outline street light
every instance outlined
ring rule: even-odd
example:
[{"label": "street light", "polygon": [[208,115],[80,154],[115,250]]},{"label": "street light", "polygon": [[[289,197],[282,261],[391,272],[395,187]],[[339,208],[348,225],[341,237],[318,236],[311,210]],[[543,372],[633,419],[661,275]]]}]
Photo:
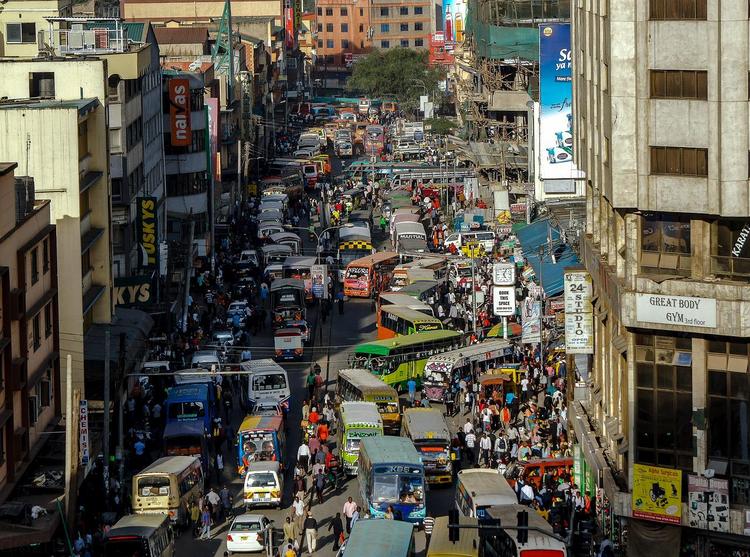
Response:
[{"label": "street light", "polygon": [[342,228],[350,228],[354,227],[354,223],[345,223],[341,225],[331,226],[326,228],[319,233],[317,233],[314,229],[290,225],[284,225],[284,228],[288,230],[303,230],[314,235],[316,238],[316,263],[320,264],[320,242],[321,238],[324,234],[330,230]]}]

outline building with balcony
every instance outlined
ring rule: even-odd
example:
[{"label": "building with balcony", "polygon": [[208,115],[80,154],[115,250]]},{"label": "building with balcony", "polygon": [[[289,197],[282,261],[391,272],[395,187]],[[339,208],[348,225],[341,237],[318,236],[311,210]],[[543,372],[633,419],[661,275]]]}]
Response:
[{"label": "building with balcony", "polygon": [[[48,223],[56,226],[57,252],[62,254],[57,265],[57,283],[67,285],[66,295],[59,298],[59,353],[73,356],[73,387],[84,394],[84,336],[93,323],[109,323],[112,315],[112,274],[110,228],[111,219],[105,108],[97,98],[85,97],[75,100],[16,99],[0,101],[0,158],[7,160],[23,160],[24,174],[33,179],[37,198],[50,200]],[[90,64],[72,65],[68,69],[67,80],[85,85],[87,79],[95,79],[95,67]],[[23,74],[29,76],[30,62],[1,63],[2,85],[15,83],[10,67],[18,69],[25,65]],[[99,76],[103,88],[105,82],[103,64],[99,60]]]},{"label": "building with balcony", "polygon": [[[607,5],[576,2],[573,14],[573,43],[575,158],[587,177],[587,221],[581,256],[593,280],[595,348],[591,375],[579,387],[569,416],[584,470],[594,486],[603,488],[616,523],[627,527],[628,546],[643,548],[646,539],[664,555],[678,555],[681,546],[696,555],[726,554],[749,545],[745,523],[750,507],[750,431],[748,425],[750,350],[750,246],[749,121],[747,4],[738,2],[643,0],[634,4],[611,2]],[[655,473],[672,475],[682,497],[666,512],[644,519],[634,492]],[[709,490],[724,499],[721,509],[708,510],[701,519],[692,506]]]},{"label": "building with balcony", "polygon": [[[17,163],[0,163],[0,202],[5,209],[0,215],[0,364],[2,371],[0,375],[0,504],[4,503],[46,439],[43,433],[56,424],[61,412],[60,397],[57,255],[56,228],[51,222],[50,200],[35,200],[34,181],[31,177],[16,177]],[[16,548],[29,543],[27,538],[16,540]],[[0,119],[7,114],[0,110]]]}]

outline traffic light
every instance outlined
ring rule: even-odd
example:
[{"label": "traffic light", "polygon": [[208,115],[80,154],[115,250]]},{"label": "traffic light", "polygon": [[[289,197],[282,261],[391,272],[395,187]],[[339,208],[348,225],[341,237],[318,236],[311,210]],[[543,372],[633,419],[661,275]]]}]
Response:
[{"label": "traffic light", "polygon": [[449,541],[454,542],[459,541],[460,537],[460,530],[458,526],[459,522],[459,513],[457,509],[452,509],[448,511],[449,531]]},{"label": "traffic light", "polygon": [[526,544],[528,541],[528,511],[522,510],[517,513],[517,542],[520,544]]}]

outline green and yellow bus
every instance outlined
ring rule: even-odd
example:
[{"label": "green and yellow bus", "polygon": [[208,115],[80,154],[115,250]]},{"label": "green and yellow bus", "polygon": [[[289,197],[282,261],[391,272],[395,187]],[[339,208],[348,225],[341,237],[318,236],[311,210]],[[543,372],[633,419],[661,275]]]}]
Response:
[{"label": "green and yellow bus", "polygon": [[416,333],[442,330],[445,328],[439,318],[427,315],[419,311],[405,307],[391,305],[389,306],[381,307],[377,324],[378,339],[387,339],[399,336],[410,335]]},{"label": "green and yellow bus", "polygon": [[351,367],[368,369],[372,373],[386,383],[401,391],[405,391],[407,387],[407,381],[412,378],[420,385],[423,378],[425,365],[428,358],[435,354],[459,348],[463,345],[463,336],[456,331],[442,330],[437,331],[416,333],[406,336],[368,342],[360,344],[356,347],[351,359]]}]

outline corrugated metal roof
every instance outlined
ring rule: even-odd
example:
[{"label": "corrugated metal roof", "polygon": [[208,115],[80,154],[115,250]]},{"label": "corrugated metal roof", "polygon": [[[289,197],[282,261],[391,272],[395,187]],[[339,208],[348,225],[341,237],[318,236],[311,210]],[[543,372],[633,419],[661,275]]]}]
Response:
[{"label": "corrugated metal roof", "polygon": [[209,33],[207,27],[180,27],[176,28],[156,27],[154,29],[157,40],[159,44],[203,44],[207,42],[209,37]]},{"label": "corrugated metal roof", "polygon": [[[126,38],[131,41],[136,42],[145,42],[144,34],[145,22],[124,22],[119,25],[125,30]],[[104,28],[113,30],[117,27],[114,21],[92,21],[85,24],[87,29],[102,29]]]}]

